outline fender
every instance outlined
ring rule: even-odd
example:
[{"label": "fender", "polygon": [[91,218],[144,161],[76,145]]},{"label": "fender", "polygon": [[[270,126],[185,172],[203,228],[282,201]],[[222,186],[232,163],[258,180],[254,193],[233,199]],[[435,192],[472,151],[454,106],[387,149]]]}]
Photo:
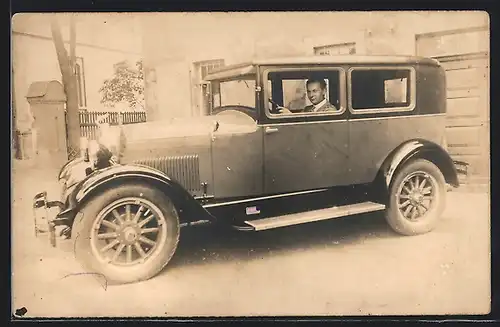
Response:
[{"label": "fender", "polygon": [[395,172],[407,162],[412,159],[422,158],[433,162],[442,172],[447,183],[455,187],[459,186],[458,174],[456,168],[452,159],[445,149],[436,143],[421,139],[414,139],[405,142],[400,145],[388,155],[379,169],[378,182],[380,182],[382,178],[386,190],[388,190],[392,182]]},{"label": "fender", "polygon": [[65,163],[61,168],[58,175],[58,179],[60,180],[67,177],[70,174],[73,167],[84,162],[84,159],[81,157],[77,157],[75,158],[70,160]]},{"label": "fender", "polygon": [[203,207],[193,196],[178,183],[160,171],[151,167],[137,164],[128,164],[126,165],[115,165],[96,171],[88,176],[77,185],[70,196],[69,202],[71,207],[66,211],[76,212],[84,202],[88,200],[100,190],[118,184],[128,181],[141,181],[149,183],[171,197],[180,213],[181,223],[188,223],[204,219],[214,222],[215,218],[207,211]]}]

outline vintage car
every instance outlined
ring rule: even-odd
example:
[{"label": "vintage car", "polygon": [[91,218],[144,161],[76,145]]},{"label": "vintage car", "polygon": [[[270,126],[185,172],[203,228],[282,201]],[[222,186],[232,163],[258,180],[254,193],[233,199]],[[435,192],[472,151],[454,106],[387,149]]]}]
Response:
[{"label": "vintage car", "polygon": [[[101,274],[111,283],[126,283],[149,279],[158,274],[168,263],[176,250],[182,229],[195,225],[214,224],[252,232],[371,212],[384,213],[388,223],[396,233],[414,235],[432,231],[445,207],[446,190],[459,186],[459,173],[466,173],[467,164],[452,160],[447,152],[445,132],[446,106],[446,81],[444,69],[435,59],[401,56],[366,56],[348,55],[256,60],[246,64],[227,66],[211,72],[204,79],[209,113],[196,117],[115,126],[103,128],[97,141],[84,143],[82,156],[67,163],[60,171],[61,198],[50,202],[45,191],[36,195],[34,201],[37,220],[46,219],[52,242],[61,235],[73,241],[76,256],[89,272]],[[59,207],[56,216],[44,215],[49,207]]]}]

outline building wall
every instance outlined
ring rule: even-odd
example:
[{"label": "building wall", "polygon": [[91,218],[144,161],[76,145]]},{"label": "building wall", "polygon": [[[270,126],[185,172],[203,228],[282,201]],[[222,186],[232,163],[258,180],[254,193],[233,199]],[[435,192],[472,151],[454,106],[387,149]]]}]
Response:
[{"label": "building wall", "polygon": [[382,55],[388,54],[407,55],[416,55],[416,35],[426,33],[481,26],[489,26],[489,16],[484,12],[401,12],[349,13],[345,15],[352,15],[353,21],[356,21],[356,28],[342,29],[342,33],[325,33],[321,35],[307,37],[305,45],[311,55],[313,53],[313,47],[323,45],[352,42],[356,42],[356,53]]},{"label": "building wall", "polygon": [[[269,13],[161,13],[144,16],[143,28],[144,34],[143,43],[145,56],[151,59],[153,66],[161,67],[157,73],[158,88],[162,95],[158,104],[165,118],[175,115],[187,115],[198,110],[192,108],[184,113],[167,108],[191,101],[191,107],[196,107],[199,100],[192,92],[201,92],[193,77],[193,62],[214,59],[224,59],[226,64],[248,61],[256,58],[309,55],[314,54],[314,47],[331,44],[356,43],[356,54],[391,54],[412,55],[416,54],[416,34],[475,26],[489,25],[489,16],[482,12],[400,12],[396,13],[380,12],[335,12]],[[191,74],[191,79],[186,78],[186,74]],[[174,93],[170,87],[176,88]]]},{"label": "building wall", "polygon": [[[15,89],[16,121],[18,128],[24,130],[30,128],[32,119],[26,96],[29,85],[35,81],[54,80],[61,81],[61,75],[54,44],[51,38],[50,27],[47,16],[39,14],[14,15],[13,24],[12,45],[13,85]],[[96,17],[91,21],[78,17],[76,27],[77,43],[75,51],[77,57],[83,57],[87,110],[109,110],[100,101],[101,97],[98,91],[105,79],[110,78],[113,73],[113,65],[119,61],[128,60],[132,63],[141,58],[141,46],[136,39],[137,33],[124,34],[128,37],[113,37],[113,34],[123,35],[121,30],[117,31],[117,26],[96,23]],[[64,41],[68,40],[68,27],[64,19],[61,19],[61,29]],[[121,38],[128,44],[120,44],[115,40]],[[118,106],[115,110],[125,110],[126,106]],[[135,38],[135,46],[129,43]],[[69,54],[69,45],[66,41],[66,48]]]},{"label": "building wall", "polygon": [[[341,13],[337,12],[321,13],[243,13],[159,14],[153,17],[149,16],[144,31],[145,56],[158,62],[157,82],[161,95],[158,102],[163,118],[199,114],[201,88],[197,79],[194,62],[213,59],[224,59],[226,65],[258,58],[289,56],[312,55],[315,47],[335,45],[339,48],[348,43],[347,52],[354,50],[356,54],[379,55],[420,55],[417,51],[417,38],[423,34],[445,31],[466,29],[489,26],[489,16],[484,12],[437,12],[373,12]],[[447,128],[450,145],[456,158],[482,163],[474,165],[472,172],[485,172],[488,148],[484,147],[476,151],[475,143],[486,143],[486,137],[477,142],[478,135],[486,135],[489,124],[480,118],[469,129],[482,130],[473,138],[464,133],[456,135],[457,128],[452,129],[451,105]],[[489,38],[487,32],[475,37],[459,32],[455,38],[435,38],[439,44],[430,46],[437,50],[428,56],[440,56],[444,50],[449,55],[478,52],[489,52]],[[479,98],[485,99],[477,112],[489,112],[486,95]],[[450,77],[457,72],[448,72],[450,85],[462,79]],[[489,74],[479,70],[481,76],[473,77],[483,81]],[[157,57],[166,54],[171,57],[168,61]],[[484,66],[489,70],[486,58]],[[463,138],[470,138],[464,144]],[[192,104],[188,110],[188,101]],[[468,109],[462,106],[461,111]]]},{"label": "building wall", "polygon": [[144,54],[152,66],[156,68],[158,103],[161,119],[168,119],[181,116],[196,115],[200,113],[199,103],[200,99],[196,92],[201,92],[201,88],[197,79],[194,62],[216,59],[224,59],[226,65],[259,58],[277,56],[304,55],[308,52],[303,45],[304,38],[310,31],[310,22],[298,17],[305,15],[264,13],[212,13],[208,14],[182,13],[161,13],[144,16],[143,25],[144,36],[143,40]]}]

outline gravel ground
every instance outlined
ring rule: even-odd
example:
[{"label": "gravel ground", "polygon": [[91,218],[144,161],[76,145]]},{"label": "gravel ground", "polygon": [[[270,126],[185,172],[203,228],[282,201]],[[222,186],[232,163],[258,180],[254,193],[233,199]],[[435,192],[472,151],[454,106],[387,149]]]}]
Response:
[{"label": "gravel ground", "polygon": [[184,233],[177,252],[170,264],[160,275],[146,282],[117,286],[107,286],[104,281],[83,273],[82,268],[73,258],[71,244],[67,241],[52,249],[45,237],[35,238],[32,227],[31,200],[35,192],[45,188],[52,194],[58,194],[54,184],[57,173],[55,169],[37,169],[33,165],[19,162],[13,167],[12,240],[12,309],[27,308],[26,317],[78,317],[145,316],[150,317],[193,316],[348,315],[480,314],[490,312],[490,227],[489,196],[485,187],[449,192],[447,208],[437,229],[425,235],[403,238],[390,231],[382,216],[370,214],[255,233],[229,233],[201,226]]}]

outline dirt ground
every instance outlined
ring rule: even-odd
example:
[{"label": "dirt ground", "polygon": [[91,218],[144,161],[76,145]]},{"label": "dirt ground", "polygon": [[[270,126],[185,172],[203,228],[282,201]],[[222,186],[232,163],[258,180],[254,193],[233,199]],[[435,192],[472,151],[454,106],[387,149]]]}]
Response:
[{"label": "dirt ground", "polygon": [[167,268],[158,276],[148,281],[131,285],[112,286],[84,272],[73,258],[71,244],[65,241],[57,248],[51,248],[46,237],[34,238],[31,199],[36,192],[46,189],[52,194],[57,194],[56,169],[35,169],[29,165],[15,162],[13,169],[13,195],[11,223],[12,249],[12,310],[26,308],[25,317],[154,317],[190,316],[359,315],[482,314],[490,311],[490,229],[489,194],[484,190],[448,192],[447,208],[437,229],[425,235],[410,237],[398,236],[389,229],[382,216],[370,214],[256,233],[224,232],[201,226],[183,233],[177,253]]}]

